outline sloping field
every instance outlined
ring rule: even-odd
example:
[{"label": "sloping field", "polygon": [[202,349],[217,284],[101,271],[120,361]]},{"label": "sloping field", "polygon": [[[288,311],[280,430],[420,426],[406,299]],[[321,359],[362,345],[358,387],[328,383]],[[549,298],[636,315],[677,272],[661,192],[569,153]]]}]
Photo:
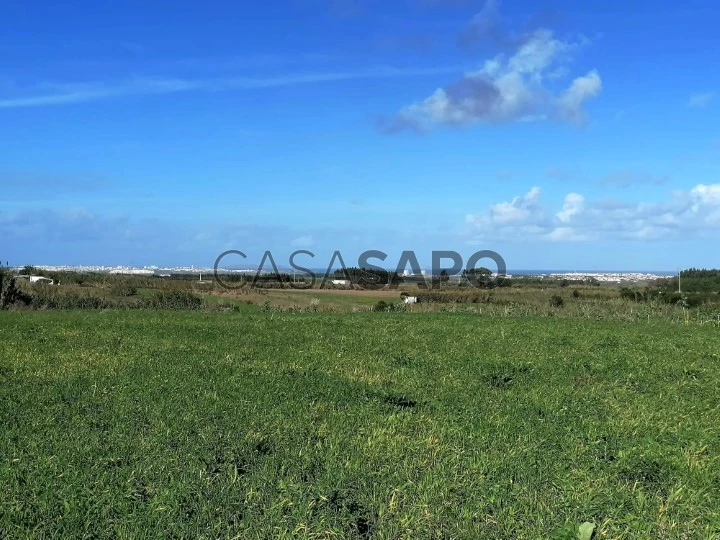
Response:
[{"label": "sloping field", "polygon": [[107,311],[0,313],[0,537],[67,537],[423,538],[574,538],[573,528],[586,521],[596,524],[595,538],[720,538],[720,331],[711,327],[544,318],[500,318],[444,313],[373,313],[351,314]]}]

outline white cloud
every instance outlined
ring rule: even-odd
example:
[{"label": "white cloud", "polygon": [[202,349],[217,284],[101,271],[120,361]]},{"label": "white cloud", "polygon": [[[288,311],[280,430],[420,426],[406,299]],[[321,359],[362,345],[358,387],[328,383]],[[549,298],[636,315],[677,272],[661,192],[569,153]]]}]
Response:
[{"label": "white cloud", "polygon": [[696,199],[701,203],[709,205],[720,205],[720,184],[704,185],[706,184],[700,184],[691,189],[691,196]]},{"label": "white cloud", "polygon": [[570,221],[572,217],[580,213],[584,208],[585,200],[583,196],[576,193],[569,193],[565,198],[562,210],[557,213],[556,216],[561,222],[566,223]]},{"label": "white cloud", "polygon": [[562,117],[574,122],[581,122],[584,118],[584,112],[582,107],[585,101],[598,95],[602,88],[602,83],[597,70],[593,70],[586,75],[576,78],[571,85],[558,99],[558,110]]},{"label": "white cloud", "polygon": [[524,195],[515,197],[509,202],[502,202],[492,205],[486,213],[480,214],[468,214],[465,221],[475,227],[488,230],[529,226],[534,228],[541,217],[539,213],[543,210],[539,204],[540,188],[534,186]]},{"label": "white cloud", "polygon": [[291,241],[291,245],[294,247],[312,247],[314,244],[314,240],[312,236],[308,235],[304,235],[296,238]]},{"label": "white cloud", "polygon": [[495,222],[500,224],[504,224],[522,222],[531,217],[537,208],[537,203],[540,196],[540,188],[534,186],[530,191],[523,196],[514,198],[511,203],[500,203],[496,205],[491,209],[491,213]]},{"label": "white cloud", "polygon": [[621,239],[650,240],[676,238],[710,234],[717,231],[720,224],[720,184],[699,184],[689,190],[672,193],[665,201],[628,203],[617,201],[589,201],[579,193],[569,193],[564,197],[561,207],[554,211],[540,201],[540,188],[534,187],[524,195],[514,197],[511,201],[492,204],[484,212],[466,215],[468,234],[472,236],[492,237],[507,240],[540,240],[558,242],[604,239],[617,240]]},{"label": "white cloud", "polygon": [[541,77],[545,70],[572,47],[571,44],[560,41],[554,38],[552,31],[545,29],[538,29],[531,37],[528,41],[521,45],[516,53],[511,57],[507,63],[507,70],[513,73],[526,74],[536,78]]},{"label": "white cloud", "polygon": [[480,70],[466,73],[458,80],[442,88],[437,89],[426,99],[403,108],[397,115],[385,120],[382,127],[391,132],[409,128],[427,130],[439,125],[458,125],[482,122],[533,121],[555,118],[579,123],[584,117],[583,105],[589,99],[598,95],[602,88],[601,78],[596,69],[573,80],[568,88],[559,92],[553,91],[545,82],[563,76],[565,63],[571,51],[577,48],[579,44],[558,40],[548,29],[538,29],[527,37],[511,57],[499,55],[485,62]]},{"label": "white cloud", "polygon": [[587,236],[578,234],[572,227],[557,227],[547,234],[546,234],[544,238],[549,241],[556,242],[567,242],[582,241],[588,239]]}]

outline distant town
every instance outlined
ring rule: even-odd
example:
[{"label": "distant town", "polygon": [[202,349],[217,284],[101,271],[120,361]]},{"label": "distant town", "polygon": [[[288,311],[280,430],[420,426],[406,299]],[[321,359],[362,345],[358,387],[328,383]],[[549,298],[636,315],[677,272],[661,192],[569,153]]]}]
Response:
[{"label": "distant town", "polygon": [[[527,270],[505,274],[507,278],[530,277],[553,280],[596,280],[603,283],[637,283],[646,282],[675,275],[673,272],[592,272]],[[118,266],[84,265],[37,265],[36,268],[49,271],[91,272],[98,273],[169,277],[174,274],[183,274],[212,275],[214,271],[213,267],[185,266],[167,267],[153,266]],[[258,268],[247,267],[245,268],[219,268],[217,273],[226,274],[254,274],[258,272]],[[291,274],[295,271],[291,268],[279,267],[279,272]],[[422,270],[423,277],[432,275],[430,270]],[[315,269],[316,273],[320,275],[325,274],[326,269]],[[272,274],[269,270],[264,269],[259,272],[262,275]],[[405,271],[402,277],[413,277],[412,273]]]}]

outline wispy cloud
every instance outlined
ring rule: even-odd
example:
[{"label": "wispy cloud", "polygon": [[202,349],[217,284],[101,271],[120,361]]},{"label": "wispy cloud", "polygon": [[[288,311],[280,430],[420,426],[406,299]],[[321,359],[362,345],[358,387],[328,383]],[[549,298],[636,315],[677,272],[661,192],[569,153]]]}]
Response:
[{"label": "wispy cloud", "polygon": [[292,240],[290,244],[294,247],[298,247],[303,248],[312,247],[314,244],[314,238],[310,235],[303,235]]},{"label": "wispy cloud", "polygon": [[657,174],[629,169],[612,170],[603,176],[599,176],[576,170],[569,170],[559,167],[548,167],[545,172],[546,176],[560,182],[573,182],[585,184],[594,184],[603,187],[626,188],[639,185],[647,185],[660,186],[665,184],[670,180],[670,176],[666,174]]},{"label": "wispy cloud", "polygon": [[64,174],[51,172],[37,172],[0,170],[0,183],[3,187],[0,197],[0,201],[5,203],[57,198],[69,195],[96,193],[103,192],[109,185],[108,179],[103,175],[92,173]]},{"label": "wispy cloud", "polygon": [[619,170],[610,173],[601,179],[600,183],[605,186],[626,187],[637,185],[652,185],[659,186],[667,183],[669,179],[669,175],[657,175],[629,170]]},{"label": "wispy cloud", "polygon": [[479,12],[475,14],[466,27],[461,33],[459,37],[461,46],[469,47],[481,43],[489,43],[502,48],[515,47],[521,43],[522,37],[518,36],[514,36],[503,27],[500,20],[499,2],[496,0],[487,0]]},{"label": "wispy cloud", "polygon": [[[531,38],[534,30],[541,27],[548,27],[557,17],[553,11],[544,10],[533,15],[523,23],[523,29],[519,31],[509,28],[508,19],[503,17],[501,13],[501,0],[486,0],[482,7],[472,18],[459,34],[459,44],[463,47],[471,50],[477,46],[490,47],[506,51],[515,50]],[[448,0],[442,0],[442,5],[447,6]]]},{"label": "wispy cloud", "polygon": [[113,82],[67,83],[45,83],[34,88],[25,95],[0,98],[0,108],[34,107],[89,102],[126,96],[169,94],[194,91],[216,91],[245,90],[327,83],[349,80],[429,76],[459,71],[457,67],[423,68],[399,68],[388,66],[377,66],[366,69],[330,72],[315,72],[284,74],[272,77],[231,77],[200,79],[166,78],[162,77],[139,77]]},{"label": "wispy cloud", "polygon": [[207,85],[208,81],[195,81],[179,79],[151,78],[136,78],[116,83],[95,82],[89,83],[45,83],[41,86],[47,93],[0,99],[0,108],[8,108],[31,107],[68,104],[94,101],[116,97],[135,95],[166,94],[200,89]]},{"label": "wispy cloud", "polygon": [[715,92],[706,92],[704,93],[699,93],[693,94],[689,97],[687,105],[692,108],[702,108],[708,106],[715,96]]}]

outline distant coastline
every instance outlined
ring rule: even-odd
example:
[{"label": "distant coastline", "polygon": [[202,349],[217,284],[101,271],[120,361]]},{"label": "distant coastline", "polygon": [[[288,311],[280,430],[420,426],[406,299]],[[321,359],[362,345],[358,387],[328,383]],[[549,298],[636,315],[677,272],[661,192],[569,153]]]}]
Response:
[{"label": "distant coastline", "polygon": [[[535,277],[543,279],[560,279],[575,280],[594,279],[601,282],[612,283],[643,282],[670,277],[677,275],[677,271],[653,271],[639,270],[635,271],[609,270],[600,271],[596,270],[527,269],[509,270],[506,275],[510,278],[515,277]],[[45,271],[94,272],[100,273],[155,276],[168,276],[174,274],[201,274],[212,275],[214,271],[213,267],[179,266],[115,266],[93,265],[38,265],[37,268]],[[233,267],[217,269],[220,273],[227,274],[237,273],[254,274],[258,269],[249,265],[244,267]],[[291,268],[278,266],[278,271],[282,273],[292,273],[297,271]],[[326,268],[310,269],[319,276],[325,275]],[[261,273],[266,274],[274,273],[268,264]],[[426,275],[431,275],[430,269],[425,269]]]}]

